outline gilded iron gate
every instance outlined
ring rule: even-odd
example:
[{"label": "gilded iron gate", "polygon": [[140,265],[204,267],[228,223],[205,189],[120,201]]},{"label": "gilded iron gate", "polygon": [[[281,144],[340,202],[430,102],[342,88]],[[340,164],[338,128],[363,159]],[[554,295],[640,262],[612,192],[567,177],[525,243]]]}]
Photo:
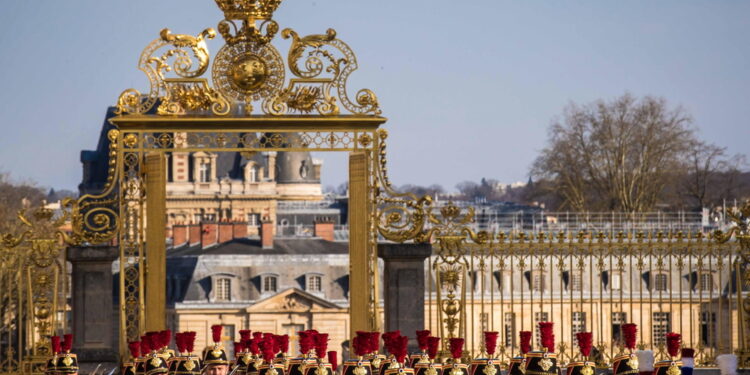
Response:
[{"label": "gilded iron gate", "polygon": [[749,301],[747,297],[749,245],[747,228],[750,204],[730,215],[736,224],[729,233],[637,232],[608,234],[600,232],[554,233],[492,233],[474,230],[474,209],[449,204],[433,209],[428,199],[405,195],[402,201],[383,206],[380,216],[381,234],[392,240],[432,241],[434,251],[428,263],[426,326],[443,338],[464,337],[467,341],[467,356],[475,356],[482,351],[482,331],[497,331],[501,334],[498,352],[503,360],[518,354],[518,330],[533,330],[538,321],[554,321],[558,350],[564,363],[578,358],[573,337],[580,331],[593,331],[596,359],[603,367],[624,350],[621,329],[622,324],[632,322],[639,325],[639,348],[655,350],[658,358],[666,356],[664,334],[671,331],[682,333],[685,346],[696,348],[696,363],[701,366],[714,366],[717,354],[739,353],[742,366],[747,366]]}]

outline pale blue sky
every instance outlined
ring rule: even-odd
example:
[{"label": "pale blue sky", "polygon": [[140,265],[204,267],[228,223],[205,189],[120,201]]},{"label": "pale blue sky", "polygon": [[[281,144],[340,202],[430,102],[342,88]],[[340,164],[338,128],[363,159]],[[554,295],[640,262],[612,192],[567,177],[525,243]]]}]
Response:
[{"label": "pale blue sky", "polygon": [[[526,179],[529,166],[546,141],[548,125],[569,101],[583,103],[624,94],[664,96],[671,104],[684,106],[692,115],[704,138],[727,148],[734,153],[747,152],[750,131],[750,1],[622,1],[376,0],[285,0],[275,17],[281,27],[292,27],[301,34],[321,33],[331,26],[357,53],[361,69],[351,77],[350,88],[370,87],[378,94],[389,129],[389,170],[394,184],[441,184],[452,190],[457,182],[487,177],[509,182]],[[176,33],[196,34],[207,27],[215,27],[222,16],[212,0],[4,0],[0,20],[0,171],[8,171],[17,179],[30,179],[55,188],[76,188],[81,176],[79,151],[95,147],[105,110],[125,88],[147,89],[147,80],[135,66],[139,53],[166,26]],[[336,185],[346,179],[345,157],[325,157],[324,185]],[[223,42],[219,36],[209,46],[214,54]],[[277,46],[285,55],[288,43],[278,38]]]}]

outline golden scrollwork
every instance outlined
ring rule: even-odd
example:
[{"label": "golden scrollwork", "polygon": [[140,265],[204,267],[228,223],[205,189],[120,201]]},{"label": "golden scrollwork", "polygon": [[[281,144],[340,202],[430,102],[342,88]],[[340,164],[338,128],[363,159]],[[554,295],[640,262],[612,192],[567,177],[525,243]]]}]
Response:
[{"label": "golden scrollwork", "polygon": [[[208,28],[196,36],[177,34],[172,34],[169,29],[163,29],[160,33],[160,38],[154,40],[144,49],[139,59],[138,68],[146,74],[150,84],[150,91],[146,94],[141,94],[137,89],[128,89],[123,92],[118,99],[116,113],[144,114],[151,110],[154,105],[169,94],[165,80],[165,73],[171,71],[186,80],[194,79],[205,73],[209,65],[210,57],[205,40],[214,38],[216,34],[213,29]],[[156,53],[169,45],[173,47],[157,56]]]},{"label": "golden scrollwork", "polygon": [[[341,112],[340,104],[353,115],[380,115],[379,102],[374,92],[368,89],[360,89],[352,99],[347,92],[348,76],[358,68],[356,56],[347,44],[336,38],[336,32],[332,29],[321,35],[315,34],[301,37],[291,29],[282,30],[282,36],[292,40],[286,63],[271,42],[280,29],[272,17],[282,0],[215,0],[226,18],[218,23],[218,30],[226,42],[217,54],[211,70],[212,85],[200,78],[210,66],[210,58],[205,40],[215,37],[214,29],[208,28],[196,36],[171,33],[168,29],[162,29],[159,38],[150,43],[141,54],[138,66],[146,75],[150,84],[149,93],[142,93],[135,89],[124,90],[117,102],[117,114],[146,114],[158,103],[157,115],[183,115],[210,111],[215,115],[228,115],[233,107],[240,108],[239,115],[251,115],[254,109],[253,102],[262,102],[260,109],[267,115],[281,116],[291,113],[308,115],[314,111],[323,116],[338,116]],[[287,66],[295,77],[286,84],[285,75]],[[179,78],[166,78],[168,71],[174,71]]]},{"label": "golden scrollwork", "polygon": [[[424,227],[427,219],[427,210],[432,203],[431,196],[418,197],[411,193],[399,193],[394,191],[387,174],[386,143],[388,132],[381,128],[376,134],[378,147],[376,155],[375,174],[380,192],[376,198],[378,206],[376,218],[378,232],[386,239],[398,242],[404,242],[410,240],[414,240],[418,242],[425,242],[429,240],[429,235],[425,233]],[[360,138],[360,142],[370,143],[369,135],[367,138]]]}]

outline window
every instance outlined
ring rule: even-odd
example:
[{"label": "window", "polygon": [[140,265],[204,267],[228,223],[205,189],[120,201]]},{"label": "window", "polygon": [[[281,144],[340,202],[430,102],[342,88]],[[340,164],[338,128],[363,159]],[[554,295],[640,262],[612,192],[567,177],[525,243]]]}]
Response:
[{"label": "window", "polygon": [[264,276],[262,279],[262,291],[265,292],[276,292],[277,290],[277,278],[276,276],[272,276],[268,275],[270,276]]},{"label": "window", "polygon": [[504,314],[504,341],[506,347],[512,347],[516,345],[516,338],[515,317],[515,313],[509,312]]},{"label": "window", "polygon": [[489,313],[480,313],[480,317],[481,327],[479,334],[482,335],[482,333],[489,330]]},{"label": "window", "polygon": [[654,290],[657,291],[667,291],[668,289],[668,276],[665,274],[656,274],[654,277]]},{"label": "window", "polygon": [[231,280],[228,278],[219,278],[216,282],[216,288],[215,299],[218,301],[229,301],[231,298]]},{"label": "window", "polygon": [[322,290],[322,277],[318,275],[309,275],[305,278],[307,278],[307,291],[312,292],[321,292]]},{"label": "window", "polygon": [[256,226],[256,227],[260,225],[260,214],[256,213],[251,213],[247,215],[247,221],[249,226]]},{"label": "window", "polygon": [[573,291],[581,291],[582,285],[582,275],[580,274],[575,274],[571,273],[571,277],[570,288]]},{"label": "window", "polygon": [[549,318],[549,316],[547,312],[535,312],[534,316],[535,318],[535,323],[543,322],[547,322]]},{"label": "window", "polygon": [[701,274],[700,275],[700,290],[703,291],[709,291],[713,290],[713,278],[711,274],[709,273],[703,273]]},{"label": "window", "polygon": [[203,214],[195,214],[194,217],[194,223],[199,224],[203,221]]},{"label": "window", "polygon": [[572,333],[573,338],[577,333],[586,331],[586,312],[572,312],[572,327],[571,325]]},{"label": "window", "polygon": [[670,313],[666,312],[654,312],[652,320],[652,338],[653,344],[657,345],[666,343],[666,339],[665,334],[671,331],[671,318]]},{"label": "window", "polygon": [[210,164],[208,163],[201,163],[199,169],[199,181],[202,182],[210,182],[211,171]]},{"label": "window", "polygon": [[254,167],[250,167],[248,171],[248,182],[256,182],[257,180],[257,173],[255,168]]},{"label": "window", "polygon": [[622,326],[627,320],[627,316],[625,312],[612,312],[612,338],[613,346],[623,345]]},{"label": "window", "polygon": [[536,292],[543,292],[544,290],[544,274],[540,272],[538,272],[533,274],[532,281],[532,290]]},{"label": "window", "polygon": [[610,290],[614,291],[618,291],[621,290],[622,286],[621,287],[622,281],[622,275],[619,273],[613,273],[611,276],[610,286]]},{"label": "window", "polygon": [[700,318],[701,340],[702,344],[708,346],[716,346],[716,314],[712,312],[701,312]]}]

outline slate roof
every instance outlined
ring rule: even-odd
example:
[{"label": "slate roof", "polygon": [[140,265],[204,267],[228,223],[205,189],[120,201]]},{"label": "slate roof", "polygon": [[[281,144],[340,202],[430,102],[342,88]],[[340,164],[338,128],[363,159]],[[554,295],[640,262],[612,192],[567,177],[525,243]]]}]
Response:
[{"label": "slate roof", "polygon": [[326,241],[326,240],[316,238],[284,239],[275,239],[273,249],[263,249],[259,239],[239,238],[223,243],[210,246],[204,249],[200,244],[191,246],[185,245],[175,248],[169,249],[167,253],[167,258],[178,257],[185,257],[207,255],[303,255],[326,254],[348,254],[348,243]]}]

